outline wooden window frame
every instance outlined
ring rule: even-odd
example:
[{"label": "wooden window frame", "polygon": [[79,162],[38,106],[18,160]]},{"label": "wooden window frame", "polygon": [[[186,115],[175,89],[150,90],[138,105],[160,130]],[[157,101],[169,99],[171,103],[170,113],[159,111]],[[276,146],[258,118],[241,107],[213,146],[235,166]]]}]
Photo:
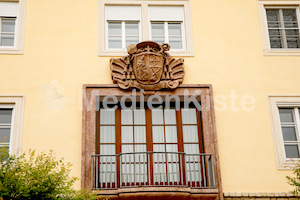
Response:
[{"label": "wooden window frame", "polygon": [[[100,154],[101,145],[115,145],[115,155],[118,155],[122,153],[127,153],[122,151],[123,145],[133,145],[133,152],[128,152],[130,153],[137,152],[135,149],[135,145],[138,144],[146,145],[146,152],[154,152],[154,145],[164,145],[164,152],[168,152],[167,147],[168,144],[177,145],[177,152],[184,153],[184,144],[194,144],[198,145],[198,149],[199,153],[205,153],[204,150],[202,132],[203,134],[201,123],[201,110],[199,110],[195,107],[190,107],[196,109],[196,120],[197,120],[195,124],[182,124],[182,106],[179,110],[175,110],[176,124],[165,124],[165,118],[164,109],[162,109],[164,119],[162,124],[152,124],[152,110],[145,106],[145,124],[134,124],[134,113],[133,116],[133,124],[122,124],[121,113],[122,110],[118,104],[118,108],[115,111],[115,124],[100,124],[100,114],[102,107],[98,110],[96,112],[97,119],[96,120],[97,131],[96,136],[96,154]],[[119,128],[115,128],[115,143],[101,143],[100,138],[101,133],[100,128],[102,126],[112,126],[117,127],[121,126],[132,127],[133,129],[133,139],[132,143],[122,143],[122,130]],[[184,142],[183,133],[183,126],[188,126],[190,125],[197,126],[197,131],[198,141],[190,142]],[[134,137],[135,139],[135,126],[145,126],[146,143],[136,143]],[[164,133],[164,142],[153,142],[153,135],[152,128],[156,126],[163,126],[164,128],[163,135]],[[166,142],[166,126],[176,126],[176,133],[177,142]],[[153,155],[150,155],[150,160],[151,160],[148,164],[152,175],[148,181],[148,185],[164,185],[167,183],[159,182],[154,182],[153,171],[154,166]],[[185,165],[182,159],[178,158],[182,163],[178,166],[183,167],[183,170],[180,170],[180,173],[184,171]],[[118,189],[121,186],[120,179],[117,179],[117,185]],[[117,174],[120,174],[120,165],[117,165]],[[184,182],[185,182],[185,174],[182,174]],[[117,163],[119,163],[119,159],[117,156]],[[167,171],[168,165],[165,165]],[[115,185],[111,185],[111,187],[115,187]],[[178,184],[183,185],[181,182]]]},{"label": "wooden window frame", "polygon": [[[113,84],[101,85],[103,84],[91,84],[83,86],[83,100],[82,143],[82,155],[81,186],[84,188],[90,188],[91,184],[91,155],[96,154],[96,121],[97,99],[99,96],[114,95],[118,97],[121,97],[125,95],[132,95],[134,94],[130,91],[121,90],[117,85]],[[194,85],[180,85],[176,90],[170,91],[155,91],[155,95],[163,96],[170,95],[177,95],[181,98],[187,95],[193,95],[198,94],[200,97],[202,113],[202,120],[203,140],[205,152],[213,155],[216,189],[197,189],[196,193],[208,191],[217,196],[222,200],[223,196],[220,169],[219,157],[217,143],[213,97],[211,85],[196,84]],[[142,95],[138,90],[136,93],[137,96]],[[149,129],[152,126],[148,126]]]}]

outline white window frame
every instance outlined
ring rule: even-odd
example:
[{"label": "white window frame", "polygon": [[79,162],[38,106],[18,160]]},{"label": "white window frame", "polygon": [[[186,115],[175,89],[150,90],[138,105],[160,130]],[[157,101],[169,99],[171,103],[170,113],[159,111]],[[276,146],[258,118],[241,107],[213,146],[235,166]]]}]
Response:
[{"label": "white window frame", "polygon": [[[125,22],[132,22],[130,21],[115,21],[113,22],[117,22],[121,23],[121,28],[122,36],[121,34],[122,40],[121,38],[122,42],[122,48],[125,49],[126,49],[126,37],[125,30],[126,32],[125,28],[126,26]],[[105,47],[108,47],[108,24],[106,21],[105,26]],[[131,21],[134,22],[138,22],[139,36],[139,42],[143,41],[142,40],[142,36],[141,23],[140,21]],[[115,51],[117,52],[121,50],[116,49],[109,49],[109,51]]]},{"label": "white window frame", "polygon": [[0,54],[23,54],[24,44],[24,37],[25,19],[25,1],[27,0],[0,0],[0,2],[18,2],[18,13],[16,17],[15,26],[15,37],[14,46],[0,46]]},{"label": "white window frame", "polygon": [[[273,136],[274,145],[276,157],[277,164],[277,168],[281,170],[289,170],[293,168],[297,163],[300,159],[298,158],[286,158],[286,154],[285,153],[283,137],[281,123],[279,113],[279,108],[291,108],[300,107],[300,96],[269,96],[268,98],[270,114],[271,124]],[[300,121],[298,118],[299,115],[294,117],[297,118],[295,123],[299,123],[299,124],[296,124],[296,134],[300,134],[300,125]],[[300,135],[296,136],[299,137]]]},{"label": "white window frame", "polygon": [[191,17],[190,0],[163,0],[159,1],[153,0],[128,0],[124,1],[118,0],[99,0],[99,49],[98,56],[123,56],[127,54],[126,49],[122,50],[114,50],[106,49],[107,43],[107,39],[106,37],[108,29],[107,24],[105,20],[105,6],[108,5],[125,5],[123,6],[130,5],[141,6],[141,21],[138,25],[141,27],[140,34],[140,41],[151,40],[151,24],[149,16],[149,6],[183,6],[184,10],[184,21],[181,26],[185,27],[182,30],[183,44],[183,49],[172,49],[171,47],[170,53],[174,56],[194,56],[193,47],[193,43],[192,26]]},{"label": "white window frame", "polygon": [[[152,23],[160,23],[164,25],[164,37],[165,43],[169,43],[169,33],[168,24],[171,23],[179,23],[181,24],[182,40],[182,47],[184,48],[180,49],[173,49],[173,53],[174,52],[178,51],[181,52],[186,49],[186,40],[184,39],[185,37],[184,22],[168,21],[150,21],[150,27]],[[152,38],[152,34],[150,30],[150,38]]]},{"label": "white window frame", "polygon": [[296,56],[300,55],[300,47],[299,49],[295,49],[281,48],[279,49],[271,48],[269,38],[269,34],[267,21],[266,8],[270,8],[281,9],[291,8],[296,9],[297,16],[299,29],[300,31],[300,12],[299,14],[300,1],[282,1],[266,0],[260,1],[262,0],[257,0],[258,10],[260,25],[261,34],[263,50],[264,55],[269,56]]},{"label": "white window frame", "polygon": [[12,108],[12,112],[11,131],[9,149],[10,154],[16,155],[20,155],[21,151],[22,131],[23,127],[24,104],[24,96],[0,96],[0,108]]}]

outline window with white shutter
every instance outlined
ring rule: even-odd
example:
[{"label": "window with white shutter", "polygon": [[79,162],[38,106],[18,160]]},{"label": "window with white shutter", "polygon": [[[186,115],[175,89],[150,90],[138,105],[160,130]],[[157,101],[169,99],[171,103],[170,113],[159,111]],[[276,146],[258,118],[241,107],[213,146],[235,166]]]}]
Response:
[{"label": "window with white shutter", "polygon": [[184,10],[183,6],[149,6],[150,19],[151,27],[151,40],[156,42],[160,44],[165,43],[169,43],[172,49],[185,49],[184,24]]},{"label": "window with white shutter", "polygon": [[140,25],[141,21],[141,6],[106,6],[105,9],[106,15],[105,13],[106,19],[106,48],[111,50],[116,49],[125,49],[130,44],[136,44],[141,41],[141,29]]},{"label": "window with white shutter", "polygon": [[21,1],[14,0],[16,1],[0,1],[0,55],[1,53],[8,54],[22,54],[23,52],[24,29],[25,7],[25,0],[19,0]]},{"label": "window with white shutter", "polygon": [[193,56],[193,48],[191,27],[190,4],[190,0],[176,0],[172,1],[166,0],[158,1],[142,0],[127,0],[122,2],[114,0],[103,0],[99,1],[100,9],[99,15],[100,23],[100,32],[99,55],[117,56],[121,56],[125,54],[128,45],[150,40],[157,42],[159,44],[166,43],[170,43],[170,51],[172,55],[189,56]]}]

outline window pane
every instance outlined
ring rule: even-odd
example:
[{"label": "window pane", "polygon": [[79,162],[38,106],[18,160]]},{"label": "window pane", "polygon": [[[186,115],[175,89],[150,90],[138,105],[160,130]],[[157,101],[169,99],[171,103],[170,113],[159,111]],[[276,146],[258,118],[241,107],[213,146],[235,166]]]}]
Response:
[{"label": "window pane", "polygon": [[184,143],[191,142],[199,142],[198,138],[198,134],[197,125],[192,125],[190,126],[186,125],[182,127],[183,131],[183,139]]},{"label": "window pane", "polygon": [[184,152],[187,154],[199,154],[199,145],[197,144],[184,144]]},{"label": "window pane", "polygon": [[153,126],[152,128],[153,134],[152,132],[153,138],[153,143],[164,143],[164,127],[162,126]]},{"label": "window pane", "polygon": [[120,142],[125,143],[133,143],[133,127],[131,126],[122,126],[121,131],[122,141]]},{"label": "window pane", "polygon": [[15,31],[15,19],[2,19],[2,32],[10,32],[14,33]]},{"label": "window pane", "polygon": [[1,142],[8,143],[10,142],[10,128],[0,128],[0,144]]},{"label": "window pane", "polygon": [[287,36],[287,47],[290,48],[299,48],[300,46],[299,36],[295,36],[293,37]]},{"label": "window pane", "polygon": [[0,123],[4,123],[9,124],[11,123],[12,113],[12,109],[0,109]]},{"label": "window pane", "polygon": [[176,124],[176,110],[174,109],[166,109],[164,110],[165,124]]},{"label": "window pane", "polygon": [[100,126],[100,143],[115,143],[115,127],[113,126]]},{"label": "window pane", "polygon": [[182,35],[181,30],[181,23],[168,23],[168,26],[169,36],[180,36]]},{"label": "window pane", "polygon": [[121,26],[121,22],[119,23],[115,23],[109,22],[108,25],[108,35],[111,36],[120,36],[122,35]]},{"label": "window pane", "polygon": [[161,109],[153,109],[152,112],[152,124],[163,124],[163,110]]},{"label": "window pane", "polygon": [[144,125],[145,123],[145,110],[143,109],[138,109],[134,110],[134,124],[140,124]]},{"label": "window pane", "polygon": [[118,49],[122,48],[122,42],[121,37],[109,37],[108,46],[109,48],[114,49]]},{"label": "window pane", "polygon": [[161,144],[154,144],[153,147],[153,151],[156,152],[165,152],[165,145]]},{"label": "window pane", "polygon": [[[154,182],[165,182],[166,180],[166,165],[165,161],[166,161],[164,153],[156,153],[158,154],[153,154],[153,158],[154,164],[153,163]],[[164,146],[162,146],[162,148],[153,147],[156,149],[164,149]],[[158,150],[154,150],[157,152],[163,152],[165,151]]]},{"label": "window pane", "polygon": [[115,155],[115,145],[111,144],[112,145],[101,144],[100,147],[100,155]]},{"label": "window pane", "polygon": [[278,29],[269,29],[269,35],[272,36],[280,36],[281,35],[281,31]]},{"label": "window pane", "polygon": [[4,149],[2,150],[4,151],[0,152],[0,154],[3,153],[9,153],[9,145],[7,144],[0,144],[0,148]]},{"label": "window pane", "polygon": [[14,46],[14,35],[10,34],[2,34],[1,37],[1,44],[0,46]]},{"label": "window pane", "polygon": [[152,36],[164,36],[164,24],[162,23],[151,23]]},{"label": "window pane", "polygon": [[297,18],[296,14],[296,10],[294,9],[284,9],[282,10],[283,14],[284,24],[285,28],[298,28]]},{"label": "window pane", "polygon": [[137,44],[139,41],[139,37],[126,37],[126,47],[130,44]]},{"label": "window pane", "polygon": [[106,183],[107,184],[113,182],[115,182],[116,178],[116,167],[115,160],[116,162],[116,157],[108,156],[110,157],[100,157],[100,162],[101,162],[99,170],[99,177],[102,183]]},{"label": "window pane", "polygon": [[271,28],[279,28],[280,26],[280,22],[268,22],[268,27]]},{"label": "window pane", "polygon": [[299,30],[297,29],[288,29],[287,31],[286,29],[286,34],[287,36],[291,35],[296,36],[294,35],[298,36],[299,34]]},{"label": "window pane", "polygon": [[181,109],[182,117],[182,124],[197,124],[196,110],[195,108],[191,108],[189,109]]},{"label": "window pane", "polygon": [[146,143],[146,126],[135,126],[134,129],[134,139],[135,141],[133,142],[138,143]]},{"label": "window pane", "polygon": [[[135,145],[135,152],[147,152],[146,145]],[[141,158],[145,157],[145,155],[141,154],[140,153],[141,157],[140,155]]]},{"label": "window pane", "polygon": [[125,144],[127,145],[122,145],[121,149],[122,147],[122,153],[132,153],[133,151],[133,145],[129,145]]},{"label": "window pane", "polygon": [[269,21],[278,22],[279,20],[279,10],[277,9],[278,10],[271,9],[266,9],[267,17],[267,19],[268,23]]},{"label": "window pane", "polygon": [[124,124],[133,124],[133,114],[132,110],[128,110],[130,109],[126,110],[121,110],[121,123]]},{"label": "window pane", "polygon": [[115,110],[111,109],[100,109],[100,124],[115,124]]},{"label": "window pane", "polygon": [[288,158],[299,158],[299,156],[298,145],[285,145],[285,150],[287,159]]},{"label": "window pane", "polygon": [[285,29],[286,28],[298,28],[298,22],[296,21],[294,22],[284,22]]},{"label": "window pane", "polygon": [[284,9],[282,10],[284,22],[288,22],[297,21],[296,12],[296,10],[294,9]]},{"label": "window pane", "polygon": [[138,36],[139,34],[139,30],[137,21],[136,23],[132,23],[126,22],[125,26],[125,30],[126,36]]},{"label": "window pane", "polygon": [[295,121],[293,119],[293,109],[291,108],[279,108],[280,121],[283,122],[291,122]]},{"label": "window pane", "polygon": [[[169,177],[169,181],[172,182],[179,182],[180,175],[179,170],[179,163],[175,164],[177,163],[173,164],[175,163],[170,164],[170,162],[167,166]],[[173,161],[171,157],[170,159],[167,160],[171,160]],[[167,155],[170,156],[172,155]]]},{"label": "window pane", "polygon": [[282,127],[282,129],[283,137],[284,141],[297,141],[295,129],[294,127]]},{"label": "window pane", "polygon": [[159,37],[155,36],[155,38],[153,35],[152,39],[153,41],[159,44],[161,44],[165,42],[164,39],[164,37]]},{"label": "window pane", "polygon": [[166,147],[166,152],[178,152],[178,145],[176,144],[167,144]]},{"label": "window pane", "polygon": [[180,49],[184,48],[182,46],[182,38],[180,37],[171,37],[170,35],[169,40],[170,48],[173,49]]},{"label": "window pane", "polygon": [[122,33],[121,26],[121,22],[115,23],[117,22],[108,22],[108,48],[114,49],[118,49],[122,48],[122,41],[121,37]]},{"label": "window pane", "polygon": [[270,42],[271,48],[282,48],[282,37],[270,37]]},{"label": "window pane", "polygon": [[175,126],[167,126],[165,127],[166,131],[166,143],[177,143],[177,127]]}]

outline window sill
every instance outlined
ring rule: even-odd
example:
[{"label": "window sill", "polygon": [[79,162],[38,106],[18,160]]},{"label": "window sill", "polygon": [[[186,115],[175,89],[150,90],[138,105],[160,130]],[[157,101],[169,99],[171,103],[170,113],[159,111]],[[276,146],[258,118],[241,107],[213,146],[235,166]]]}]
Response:
[{"label": "window sill", "polygon": [[21,49],[13,47],[9,48],[11,47],[0,47],[0,54],[23,54],[23,49]]},{"label": "window sill", "polygon": [[264,55],[267,56],[300,56],[300,49],[292,49],[294,50],[286,49],[265,49],[264,51]]},{"label": "window sill", "polygon": [[295,166],[299,163],[300,159],[298,158],[294,158],[296,159],[287,159],[283,161],[278,163],[278,170],[293,170]]}]

